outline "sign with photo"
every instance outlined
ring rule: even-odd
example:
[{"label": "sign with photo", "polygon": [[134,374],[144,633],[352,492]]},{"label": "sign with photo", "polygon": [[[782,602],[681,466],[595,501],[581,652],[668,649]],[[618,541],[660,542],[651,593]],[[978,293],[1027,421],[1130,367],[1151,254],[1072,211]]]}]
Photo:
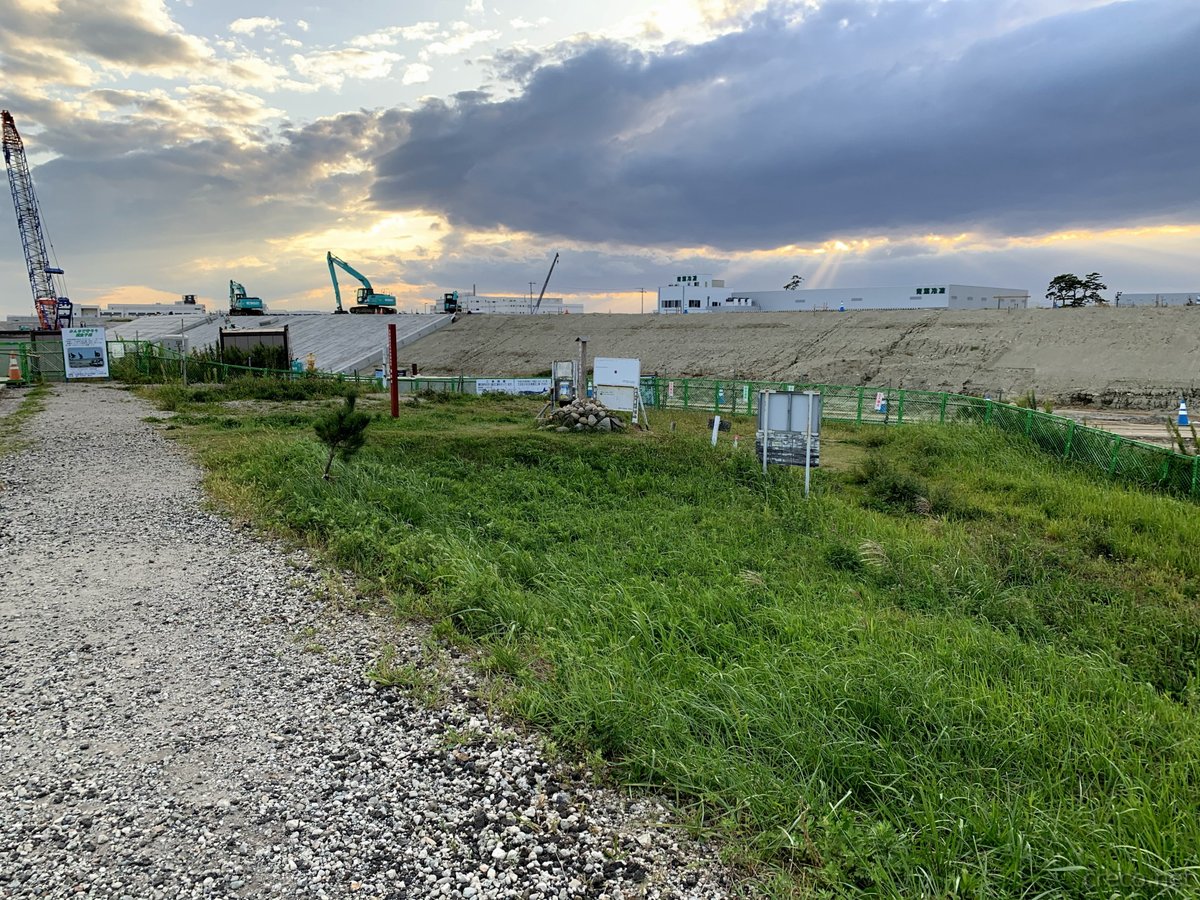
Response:
[{"label": "sign with photo", "polygon": [[69,328],[61,330],[65,368],[65,375],[68,380],[109,377],[109,366],[104,328],[93,327],[91,328]]}]

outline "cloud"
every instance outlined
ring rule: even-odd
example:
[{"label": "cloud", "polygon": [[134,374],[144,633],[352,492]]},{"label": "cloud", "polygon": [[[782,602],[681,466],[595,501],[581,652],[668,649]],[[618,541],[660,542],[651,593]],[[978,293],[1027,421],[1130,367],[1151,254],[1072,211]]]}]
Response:
[{"label": "cloud", "polygon": [[433,69],[426,64],[418,63],[407,65],[402,78],[402,84],[408,85],[428,82]]},{"label": "cloud", "polygon": [[0,52],[6,59],[6,67],[29,57],[28,47],[37,47],[42,56],[85,57],[106,65],[154,71],[170,71],[199,63],[211,57],[212,51],[202,39],[185,33],[171,17],[161,0],[113,0],[102,5],[86,0],[57,0],[45,5],[10,2],[0,12]]},{"label": "cloud", "polygon": [[247,35],[252,35],[257,31],[271,31],[278,30],[283,24],[282,20],[269,17],[252,17],[250,18],[239,18],[230,23],[229,31],[236,34]]},{"label": "cloud", "polygon": [[440,39],[429,43],[421,50],[421,58],[426,59],[430,57],[455,55],[463,52],[478,44],[502,38],[500,31],[473,28],[466,22],[455,22],[448,31],[443,34]]},{"label": "cloud", "polygon": [[382,208],[441,209],[453,225],[484,229],[503,227],[578,240],[742,250],[867,233],[955,232],[1040,233],[1081,225],[1192,218],[1200,212],[1197,197],[1179,185],[1200,183],[1200,58],[1193,52],[1200,34],[1200,6],[1189,0],[1148,0],[1078,8],[1048,17],[1023,1],[982,5],[961,0],[902,3],[833,0],[821,6],[783,5],[751,17],[745,28],[697,45],[647,52],[610,42],[586,42],[532,70],[520,96],[500,101],[432,101],[397,117],[399,146],[379,159],[373,197]]},{"label": "cloud", "polygon": [[326,50],[305,54],[295,54],[291,56],[291,63],[300,76],[319,86],[337,89],[349,78],[368,80],[385,78],[390,75],[395,64],[403,59],[403,55],[384,50],[371,50],[350,47],[333,50]]},{"label": "cloud", "polygon": [[515,30],[527,30],[542,27],[550,23],[551,20],[547,17],[543,16],[535,21],[530,21],[520,17],[509,20],[510,27]]},{"label": "cloud", "polygon": [[369,47],[392,46],[403,41],[421,41],[433,39],[442,32],[441,25],[434,21],[424,21],[406,26],[395,26],[354,37],[349,42],[350,46],[363,47]]}]

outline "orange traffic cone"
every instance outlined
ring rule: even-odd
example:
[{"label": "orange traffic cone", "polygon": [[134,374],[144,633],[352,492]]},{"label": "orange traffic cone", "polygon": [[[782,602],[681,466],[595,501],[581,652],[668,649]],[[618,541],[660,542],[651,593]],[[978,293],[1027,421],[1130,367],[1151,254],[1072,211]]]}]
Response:
[{"label": "orange traffic cone", "polygon": [[22,383],[23,379],[17,355],[15,354],[10,354],[8,374],[8,382],[10,386]]}]

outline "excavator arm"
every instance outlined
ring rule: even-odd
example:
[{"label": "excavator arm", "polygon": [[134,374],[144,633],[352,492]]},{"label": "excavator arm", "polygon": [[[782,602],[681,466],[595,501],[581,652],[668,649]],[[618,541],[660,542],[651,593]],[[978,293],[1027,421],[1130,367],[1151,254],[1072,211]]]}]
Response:
[{"label": "excavator arm", "polygon": [[[368,279],[349,264],[330,252],[327,252],[327,261],[335,293],[336,313],[351,312],[394,312],[396,301],[393,295],[376,293]],[[355,308],[348,310],[344,309],[342,305],[339,286],[335,267],[339,268],[359,281],[362,286],[357,291]]]},{"label": "excavator arm", "polygon": [[559,259],[559,255],[557,251],[552,261],[551,265],[536,302],[533,308],[533,312],[536,313],[540,307],[542,301],[551,276]]},{"label": "excavator arm", "polygon": [[335,313],[340,314],[347,312],[342,305],[339,286],[335,266],[335,261],[344,267],[346,264],[336,257],[331,252],[327,252],[327,262],[335,294],[335,298],[336,306]]}]

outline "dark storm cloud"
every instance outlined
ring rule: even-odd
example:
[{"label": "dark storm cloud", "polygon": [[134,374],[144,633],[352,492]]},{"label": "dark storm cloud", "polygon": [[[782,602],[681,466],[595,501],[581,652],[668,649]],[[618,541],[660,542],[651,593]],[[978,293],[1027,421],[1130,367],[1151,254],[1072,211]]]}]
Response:
[{"label": "dark storm cloud", "polygon": [[1195,218],[1200,177],[1200,4],[1192,0],[1138,0],[1005,25],[1029,7],[1016,4],[846,2],[828,3],[797,23],[783,6],[757,16],[742,30],[699,45],[647,54],[613,43],[595,43],[527,75],[523,94],[500,103],[463,95],[454,104],[434,100],[399,118],[408,134],[378,162],[373,198],[381,207],[442,209],[455,225],[511,228],[587,241],[745,249],[859,233],[973,230],[1019,233]]},{"label": "dark storm cloud", "polygon": [[86,246],[97,253],[122,248],[187,248],[191,252],[265,252],[264,239],[329,226],[344,214],[344,208],[367,188],[368,174],[339,172],[346,162],[362,158],[377,139],[374,115],[351,112],[304,125],[283,127],[275,141],[247,145],[233,134],[214,129],[204,140],[178,141],[177,128],[168,120],[73,121],[45,110],[40,118],[44,131],[37,136],[40,145],[62,154],[35,169],[40,204],[61,245]]}]

